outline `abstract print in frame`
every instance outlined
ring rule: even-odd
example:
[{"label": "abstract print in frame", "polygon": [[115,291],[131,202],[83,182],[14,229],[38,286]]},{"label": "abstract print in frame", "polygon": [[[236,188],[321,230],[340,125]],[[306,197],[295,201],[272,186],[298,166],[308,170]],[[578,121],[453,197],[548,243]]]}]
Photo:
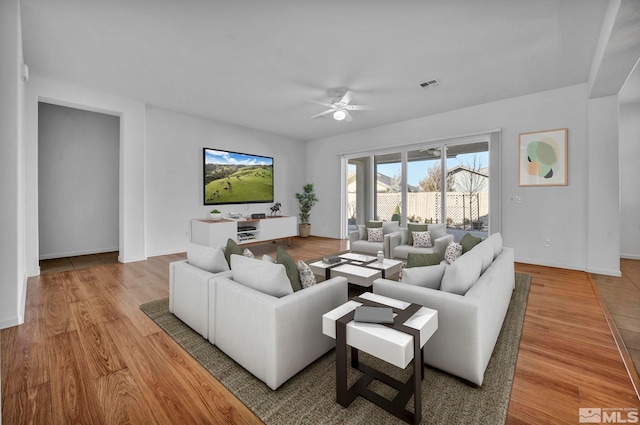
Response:
[{"label": "abstract print in frame", "polygon": [[539,186],[568,185],[568,128],[523,133],[519,134],[519,186]]}]

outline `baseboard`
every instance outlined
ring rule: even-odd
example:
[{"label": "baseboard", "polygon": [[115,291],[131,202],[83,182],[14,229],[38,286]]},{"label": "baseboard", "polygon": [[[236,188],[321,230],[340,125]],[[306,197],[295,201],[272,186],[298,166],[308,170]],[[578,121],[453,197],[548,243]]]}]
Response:
[{"label": "baseboard", "polygon": [[18,320],[18,318],[14,318],[6,320],[0,321],[0,329],[4,329],[20,325],[23,323]]},{"label": "baseboard", "polygon": [[132,262],[143,261],[147,260],[147,257],[142,257],[128,258],[124,258],[120,256],[118,256],[118,261],[121,263],[128,263]]},{"label": "baseboard", "polygon": [[77,256],[98,254],[102,253],[111,252],[115,252],[119,251],[119,247],[115,247],[113,248],[104,248],[78,251],[49,254],[40,255],[39,258],[41,260],[45,260],[59,258],[72,257]]},{"label": "baseboard", "polygon": [[636,260],[640,260],[640,255],[632,254],[621,254],[620,257],[624,259]]},{"label": "baseboard", "polygon": [[549,267],[560,268],[564,269],[581,271],[585,271],[585,266],[579,266],[570,264],[560,263],[541,261],[526,259],[517,259],[516,257],[515,262],[519,263],[535,265]]},{"label": "baseboard", "polygon": [[586,272],[595,274],[611,276],[616,277],[621,277],[622,275],[621,271],[619,270],[608,269],[592,268],[587,268]]}]

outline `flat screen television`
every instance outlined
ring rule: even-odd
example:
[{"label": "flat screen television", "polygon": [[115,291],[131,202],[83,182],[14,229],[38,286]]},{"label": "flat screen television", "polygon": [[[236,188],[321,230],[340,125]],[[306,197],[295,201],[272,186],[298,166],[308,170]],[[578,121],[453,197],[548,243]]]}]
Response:
[{"label": "flat screen television", "polygon": [[203,148],[203,193],[204,205],[236,204],[243,203],[269,203],[274,201],[274,189],[273,158],[269,157],[207,148]]}]

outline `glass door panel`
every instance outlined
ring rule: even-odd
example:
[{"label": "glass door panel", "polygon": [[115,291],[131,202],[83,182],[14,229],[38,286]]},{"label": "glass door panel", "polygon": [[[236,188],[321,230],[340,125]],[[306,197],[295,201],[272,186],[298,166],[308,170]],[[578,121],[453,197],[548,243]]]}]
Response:
[{"label": "glass door panel", "polygon": [[454,234],[454,240],[459,241],[465,233],[471,232],[474,236],[488,237],[489,209],[489,142],[477,142],[460,145],[447,146],[447,157],[446,162],[447,178],[452,183],[447,187],[445,203],[445,216],[448,229],[448,233]]},{"label": "glass door panel", "polygon": [[435,147],[409,151],[407,157],[407,204],[406,208],[407,222],[422,223],[440,223],[442,216],[442,182],[441,162],[440,155],[442,147]]},{"label": "glass door panel", "polygon": [[357,224],[365,224],[366,218],[367,199],[369,198],[367,187],[367,178],[368,174],[367,169],[370,169],[370,157],[357,158],[349,159],[347,166],[347,203],[346,207],[347,225],[347,233],[357,229]]},{"label": "glass door panel", "polygon": [[400,221],[401,202],[402,194],[402,162],[400,153],[393,153],[389,154],[377,155],[374,157],[376,176],[375,219],[389,221],[391,220]]}]

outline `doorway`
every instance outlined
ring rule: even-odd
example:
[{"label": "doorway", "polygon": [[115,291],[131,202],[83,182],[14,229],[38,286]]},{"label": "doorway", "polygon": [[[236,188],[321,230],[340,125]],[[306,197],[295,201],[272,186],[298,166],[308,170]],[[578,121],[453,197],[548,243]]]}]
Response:
[{"label": "doorway", "polygon": [[119,248],[119,183],[120,117],[40,102],[38,106],[38,214],[39,256],[40,260],[113,252],[117,252]]}]

